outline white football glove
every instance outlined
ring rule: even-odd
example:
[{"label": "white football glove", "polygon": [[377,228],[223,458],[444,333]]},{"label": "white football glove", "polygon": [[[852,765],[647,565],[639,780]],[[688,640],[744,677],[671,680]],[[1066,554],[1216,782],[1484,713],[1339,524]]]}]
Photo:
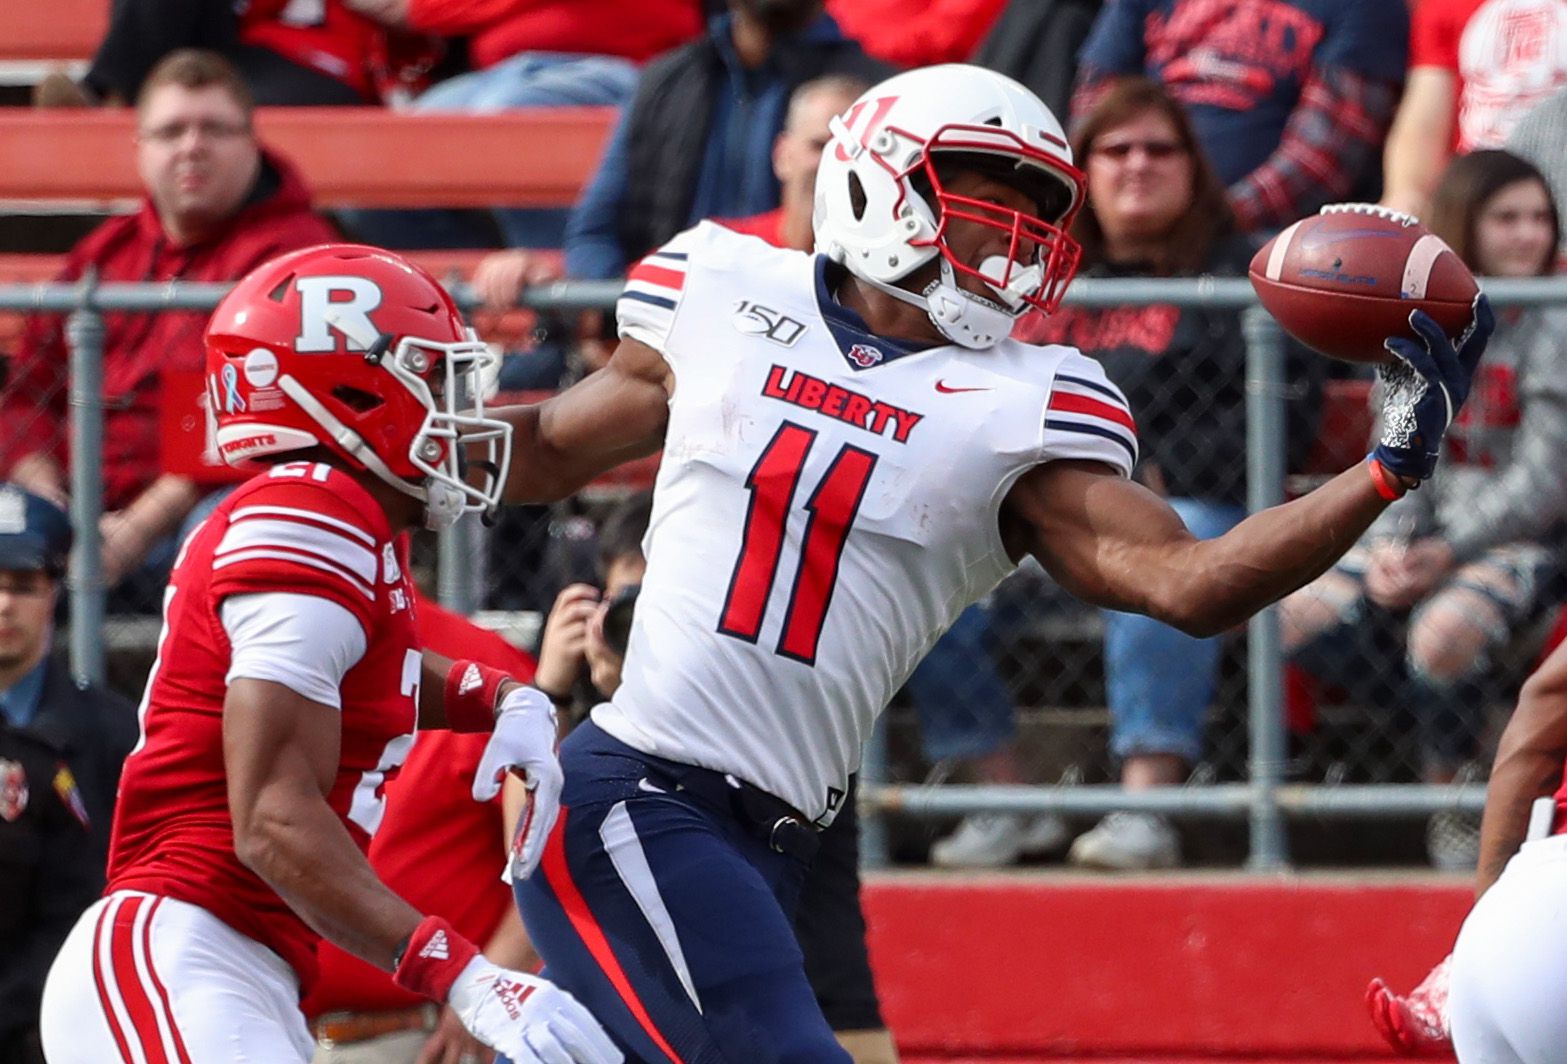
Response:
[{"label": "white football glove", "polygon": [[564,778],[556,755],[557,727],[554,705],[541,691],[531,687],[515,687],[500,703],[493,732],[477,766],[472,791],[475,801],[489,801],[499,792],[500,784],[507,772],[514,772],[523,779],[529,792],[513,845],[511,872],[515,878],[526,878],[538,864],[546,840],[557,819]]},{"label": "white football glove", "polygon": [[472,958],[448,991],[447,1002],[470,1033],[505,1056],[515,1064],[621,1064],[623,1057],[590,1013],[568,993],[541,978],[498,967],[481,956]]}]

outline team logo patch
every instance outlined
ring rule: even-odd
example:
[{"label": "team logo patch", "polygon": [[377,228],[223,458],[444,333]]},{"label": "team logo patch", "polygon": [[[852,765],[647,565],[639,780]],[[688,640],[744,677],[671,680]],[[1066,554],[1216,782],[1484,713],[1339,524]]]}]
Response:
[{"label": "team logo patch", "polygon": [[8,822],[15,822],[26,809],[29,798],[29,790],[25,768],[18,762],[0,758],[0,818]]},{"label": "team logo patch", "polygon": [[402,575],[393,544],[389,543],[384,546],[382,559],[383,565],[384,581],[389,584],[400,581]]},{"label": "team logo patch", "polygon": [[246,380],[252,387],[261,388],[270,386],[277,380],[279,368],[276,356],[271,350],[264,348],[256,348],[247,354],[243,362],[243,373]]},{"label": "team logo patch", "polygon": [[861,368],[869,368],[882,362],[885,356],[879,348],[864,344],[856,343],[846,353],[847,357],[857,366]]}]

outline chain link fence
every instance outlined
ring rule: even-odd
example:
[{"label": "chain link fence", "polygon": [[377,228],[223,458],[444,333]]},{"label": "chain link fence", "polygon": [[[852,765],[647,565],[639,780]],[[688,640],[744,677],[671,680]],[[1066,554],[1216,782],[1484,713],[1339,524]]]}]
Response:
[{"label": "chain link fence", "polygon": [[[868,860],[916,862],[961,814],[1064,814],[1078,829],[1116,808],[1157,812],[1210,825],[1186,834],[1188,855],[1200,862],[1279,867],[1296,851],[1337,860],[1369,859],[1342,825],[1395,818],[1422,823],[1429,813],[1476,812],[1484,797],[1479,781],[1498,727],[1560,608],[1561,582],[1543,571],[1528,609],[1506,613],[1506,630],[1465,687],[1464,757],[1433,773],[1418,705],[1412,707],[1399,610],[1365,642],[1345,648],[1337,671],[1290,659],[1291,623],[1271,610],[1192,657],[1117,663],[1116,620],[1071,598],[1035,565],[1026,564],[961,621],[890,709],[864,768]],[[33,473],[26,456],[55,448],[68,422],[75,455],[103,455],[104,426],[127,414],[123,392],[104,403],[101,358],[104,329],[148,312],[199,314],[216,303],[222,285],[103,285],[0,285],[0,352],[7,356],[5,470],[19,480]],[[1313,430],[1315,460],[1286,469],[1284,410],[1293,390],[1283,339],[1242,280],[1079,281],[1068,303],[1083,308],[1173,304],[1244,316],[1246,453],[1223,456],[1243,473],[1248,507],[1268,506],[1366,453],[1370,383],[1349,373],[1328,382]],[[508,509],[492,529],[473,521],[416,542],[415,561],[427,565],[440,598],[525,642],[534,639],[560,587],[597,578],[594,527],[610,505],[652,480],[650,466],[611,478],[556,506]],[[77,673],[135,691],[151,659],[161,590],[155,550],[133,580],[105,581],[126,568],[115,561],[116,504],[126,490],[111,453],[102,461],[60,463],[78,540],[69,575],[71,652]],[[565,282],[531,289],[524,302],[541,317],[522,328],[479,318],[478,327],[504,336],[509,353],[501,384],[523,398],[585,372],[575,347],[554,337],[575,335],[575,314],[612,306],[617,284]],[[1129,674],[1140,677],[1143,704],[1160,707],[1194,670],[1212,678],[1180,766],[1187,785],[1129,792],[1119,786],[1118,736],[1141,727],[1157,751],[1160,721],[1127,722],[1113,689]],[[1491,283],[1486,290],[1501,304],[1567,303],[1567,280]],[[31,315],[60,331],[59,359],[30,366],[15,357]],[[1182,430],[1199,439],[1207,410],[1193,407]],[[178,529],[171,527],[158,545],[165,573]],[[472,293],[454,284],[460,302],[472,307]]]}]

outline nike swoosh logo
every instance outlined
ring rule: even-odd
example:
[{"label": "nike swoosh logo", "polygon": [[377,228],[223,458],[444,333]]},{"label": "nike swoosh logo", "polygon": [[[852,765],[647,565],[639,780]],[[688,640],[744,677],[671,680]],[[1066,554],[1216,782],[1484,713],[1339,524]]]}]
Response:
[{"label": "nike swoosh logo", "polygon": [[641,791],[650,793],[665,794],[669,792],[653,784],[645,777],[638,779],[637,787]]},{"label": "nike swoosh logo", "polygon": [[938,380],[935,384],[935,389],[938,393],[947,394],[954,394],[968,392],[979,392],[992,390],[991,388],[985,387],[956,387],[947,385],[944,381]]}]

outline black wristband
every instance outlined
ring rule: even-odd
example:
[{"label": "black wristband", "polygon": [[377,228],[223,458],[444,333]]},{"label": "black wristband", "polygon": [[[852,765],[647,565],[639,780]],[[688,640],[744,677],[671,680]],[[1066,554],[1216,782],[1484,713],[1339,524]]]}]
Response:
[{"label": "black wristband", "polygon": [[400,967],[402,960],[408,949],[412,938],[412,932],[404,936],[394,948],[392,959],[392,971],[396,971]]}]

